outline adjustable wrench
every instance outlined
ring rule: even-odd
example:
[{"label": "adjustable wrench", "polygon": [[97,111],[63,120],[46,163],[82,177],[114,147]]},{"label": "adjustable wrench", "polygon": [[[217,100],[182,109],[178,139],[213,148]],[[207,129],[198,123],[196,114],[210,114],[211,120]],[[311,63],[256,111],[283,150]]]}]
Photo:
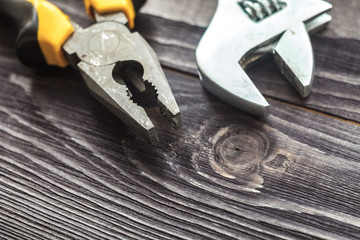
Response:
[{"label": "adjustable wrench", "polygon": [[217,10],[210,25],[199,43],[196,54],[200,78],[204,86],[211,92],[224,101],[233,106],[253,114],[264,116],[269,115],[269,104],[255,86],[245,71],[248,66],[269,53],[273,55],[281,72],[304,98],[310,93],[314,75],[314,60],[312,48],[308,33],[313,33],[327,25],[331,20],[331,16],[325,12],[331,9],[332,5],[322,0],[244,0],[240,1],[232,0],[219,0]]}]

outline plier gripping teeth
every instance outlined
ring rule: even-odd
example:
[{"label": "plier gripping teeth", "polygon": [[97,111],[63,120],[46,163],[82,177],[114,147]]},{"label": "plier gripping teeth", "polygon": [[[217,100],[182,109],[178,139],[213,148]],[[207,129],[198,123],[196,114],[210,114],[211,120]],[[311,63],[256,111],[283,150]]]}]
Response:
[{"label": "plier gripping teeth", "polygon": [[[157,142],[158,140],[154,125],[143,108],[130,99],[132,95],[127,85],[129,80],[136,87],[139,92],[146,92],[156,98],[160,111],[176,130],[181,128],[181,121],[180,112],[172,92],[154,51],[138,32],[131,33],[128,28],[134,26],[135,9],[131,0],[116,1],[110,0],[105,1],[93,0],[85,0],[85,4],[88,14],[95,19],[96,23],[85,29],[72,22],[56,7],[45,0],[5,0],[0,5],[1,11],[10,14],[12,7],[22,7],[29,16],[25,25],[23,19],[18,20],[19,16],[12,16],[20,26],[20,32],[17,43],[19,59],[25,64],[35,66],[46,64],[64,67],[69,63],[80,72],[92,94],[98,100],[138,134],[151,142]],[[22,33],[31,30],[27,29],[29,25],[33,25],[32,30],[36,29],[36,34],[33,38],[31,43],[38,46],[39,51],[30,53],[36,56],[36,61],[28,57],[29,50],[21,39],[25,38]],[[47,35],[51,34],[62,35],[56,39],[52,38],[40,42],[41,34]],[[48,25],[47,31],[41,28],[44,24]],[[139,1],[134,5],[139,6]],[[35,20],[30,16],[36,16]]]}]

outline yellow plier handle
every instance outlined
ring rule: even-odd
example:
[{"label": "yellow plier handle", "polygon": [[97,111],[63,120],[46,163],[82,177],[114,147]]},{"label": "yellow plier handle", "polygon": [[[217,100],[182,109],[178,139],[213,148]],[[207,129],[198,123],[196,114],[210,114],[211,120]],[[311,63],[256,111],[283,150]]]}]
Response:
[{"label": "yellow plier handle", "polygon": [[16,50],[18,57],[23,64],[30,66],[37,67],[47,65],[53,65],[61,67],[65,67],[67,64],[62,48],[63,43],[67,40],[74,30],[67,16],[61,12],[62,11],[49,2],[42,0],[0,0],[0,14],[9,18],[14,25],[18,29],[18,34],[16,42]]},{"label": "yellow plier handle", "polygon": [[[45,0],[0,0],[0,13],[10,18],[19,30],[16,45],[17,54],[20,61],[26,65],[36,67],[45,65],[49,65],[61,67],[66,67],[68,63],[63,51],[62,46],[75,30],[69,20],[69,17],[53,4]],[[101,14],[120,11],[124,13],[128,19],[130,29],[134,27],[135,12],[134,3],[130,0],[84,0],[86,10],[89,16],[93,17],[93,10]],[[142,0],[134,0],[137,6],[139,7],[145,2]]]},{"label": "yellow plier handle", "polygon": [[94,10],[100,14],[104,14],[114,12],[118,12],[120,11],[124,13],[128,20],[128,24],[130,29],[134,28],[135,22],[135,15],[136,15],[134,6],[132,0],[84,0],[86,11],[89,16],[94,19],[93,9]]},{"label": "yellow plier handle", "polygon": [[47,64],[62,67],[66,67],[68,64],[62,49],[62,46],[65,42],[71,35],[75,31],[69,20],[69,17],[62,12],[61,10],[51,3],[45,0],[25,0],[32,4],[36,10],[38,18],[38,26],[37,39]]}]

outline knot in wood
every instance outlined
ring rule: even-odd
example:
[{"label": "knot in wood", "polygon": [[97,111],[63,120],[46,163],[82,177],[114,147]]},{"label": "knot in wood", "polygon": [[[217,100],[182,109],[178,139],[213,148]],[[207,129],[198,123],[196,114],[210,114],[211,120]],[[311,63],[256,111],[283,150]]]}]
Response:
[{"label": "knot in wood", "polygon": [[267,153],[268,149],[268,140],[265,135],[255,130],[239,129],[237,131],[233,131],[229,132],[218,140],[214,148],[215,158],[215,162],[218,166],[217,167],[222,169],[227,172],[234,175],[240,175],[247,174],[253,171],[265,157]]}]

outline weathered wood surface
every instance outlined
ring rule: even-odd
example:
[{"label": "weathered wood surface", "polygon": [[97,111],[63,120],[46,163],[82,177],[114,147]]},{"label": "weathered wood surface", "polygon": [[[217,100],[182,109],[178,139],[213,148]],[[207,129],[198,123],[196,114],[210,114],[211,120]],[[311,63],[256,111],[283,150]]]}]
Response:
[{"label": "weathered wood surface", "polygon": [[[139,15],[137,30],[145,36],[158,52],[170,84],[181,109],[184,127],[182,131],[176,132],[165,124],[154,107],[148,110],[159,130],[160,144],[151,147],[133,134],[117,119],[90,96],[79,75],[70,69],[57,69],[35,70],[24,67],[16,59],[10,27],[2,24],[0,30],[0,80],[2,84],[0,93],[0,239],[360,239],[360,195],[359,54],[360,38],[355,26],[359,21],[355,13],[359,11],[359,1],[334,1],[337,7],[333,12],[334,22],[326,32],[312,39],[317,61],[317,72],[313,94],[308,100],[301,100],[273,68],[271,61],[261,64],[264,70],[251,69],[250,74],[256,78],[269,74],[274,77],[255,81],[268,98],[273,111],[268,119],[255,118],[229,107],[203,89],[195,74],[196,67],[193,52],[206,24],[216,6],[213,1],[195,0],[189,12],[183,6],[192,1],[150,0]],[[83,26],[91,24],[82,10],[82,1],[53,1]],[[172,12],[175,5],[178,13],[164,15],[162,12]],[[344,11],[352,21],[346,21]],[[196,9],[203,9],[195,15]],[[206,12],[201,6],[209,8]],[[157,9],[163,5],[163,11]]]}]

